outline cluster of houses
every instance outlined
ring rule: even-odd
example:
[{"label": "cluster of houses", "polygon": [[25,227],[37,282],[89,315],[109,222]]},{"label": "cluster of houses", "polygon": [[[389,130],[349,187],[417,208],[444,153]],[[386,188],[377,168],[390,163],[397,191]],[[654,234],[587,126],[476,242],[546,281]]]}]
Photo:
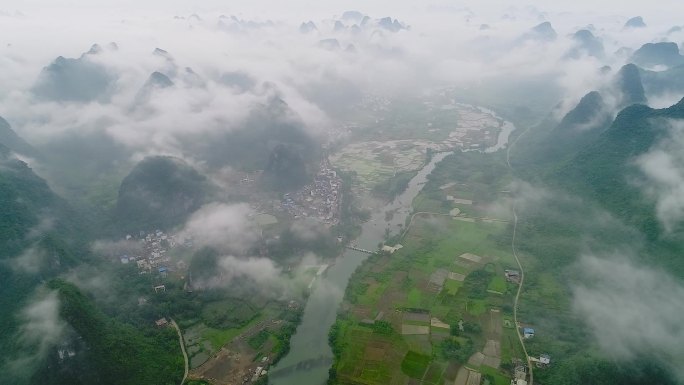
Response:
[{"label": "cluster of houses", "polygon": [[[267,372],[266,368],[263,366],[259,366],[254,369],[253,375],[251,379],[252,382],[256,382],[261,376],[266,376]],[[267,358],[269,357],[264,357],[265,360],[269,359]]]},{"label": "cluster of houses", "polygon": [[319,171],[315,177],[313,183],[305,186],[295,193],[285,193],[280,203],[280,210],[287,212],[296,219],[303,218],[313,218],[328,225],[336,225],[339,221],[339,215],[341,195],[342,180],[337,176],[337,172],[331,168],[327,159],[324,159],[321,163]]},{"label": "cluster of houses", "polygon": [[[169,250],[180,245],[188,247],[192,247],[192,238],[181,239],[177,236],[173,235],[169,235],[160,230],[155,230],[154,232],[146,233],[142,231],[139,234],[139,240],[142,245],[142,254],[133,256],[125,255],[120,256],[120,263],[125,264],[134,263],[138,266],[139,274],[158,274],[165,278],[170,270],[170,259],[167,254]],[[186,267],[184,263],[180,262],[176,267],[183,270]],[[126,241],[133,241],[133,236],[127,234]]]}]

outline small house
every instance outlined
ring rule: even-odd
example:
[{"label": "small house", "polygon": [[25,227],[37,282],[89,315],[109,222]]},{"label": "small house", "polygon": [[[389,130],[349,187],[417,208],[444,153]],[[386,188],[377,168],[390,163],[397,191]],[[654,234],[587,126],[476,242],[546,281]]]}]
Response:
[{"label": "small house", "polygon": [[168,324],[168,320],[167,322],[166,318],[162,318],[160,319],[155,321],[156,326],[159,327],[166,327]]},{"label": "small house", "polygon": [[526,327],[528,328],[523,328],[523,336],[526,340],[527,339],[534,337],[535,332],[533,328]]},{"label": "small house", "polygon": [[547,354],[541,354],[539,358],[539,363],[546,365],[550,364],[550,356]]}]

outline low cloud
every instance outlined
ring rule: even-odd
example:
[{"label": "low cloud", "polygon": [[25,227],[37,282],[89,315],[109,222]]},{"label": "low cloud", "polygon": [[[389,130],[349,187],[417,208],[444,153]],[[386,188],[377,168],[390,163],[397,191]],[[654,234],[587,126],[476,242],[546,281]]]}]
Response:
[{"label": "low cloud", "polygon": [[669,368],[680,380],[684,380],[684,369],[681,365],[681,359],[684,355],[684,329],[682,325],[682,298],[684,298],[684,286],[666,273],[661,271],[637,264],[623,255],[614,254],[605,256],[585,255],[579,260],[579,271],[583,274],[582,282],[573,288],[574,307],[594,333],[596,339],[604,351],[617,360],[629,361],[636,358],[649,357]]},{"label": "low cloud", "polygon": [[258,239],[260,233],[258,227],[250,218],[256,213],[246,204],[234,204],[212,203],[202,207],[194,213],[186,223],[184,229],[179,233],[183,237],[191,237],[195,245],[201,247],[211,247],[217,250],[238,252],[248,250]]},{"label": "low cloud", "polygon": [[21,348],[13,360],[6,363],[6,369],[9,377],[21,378],[30,374],[36,366],[45,359],[50,349],[57,345],[63,338],[67,325],[59,316],[60,303],[56,292],[39,292],[33,299],[18,315],[21,324],[17,340]]},{"label": "low cloud", "polygon": [[117,241],[103,240],[99,240],[92,243],[91,248],[93,252],[100,256],[109,258],[118,257],[123,255],[136,256],[141,255],[143,251],[143,245],[141,242],[134,240],[127,240],[123,239]]},{"label": "low cloud", "polygon": [[262,283],[274,282],[280,275],[281,271],[270,259],[253,257],[247,258],[239,258],[232,256],[228,256],[222,258],[219,262],[219,266],[222,274],[226,279],[231,280],[237,278],[246,278],[255,282]]},{"label": "low cloud", "polygon": [[680,122],[668,122],[668,136],[656,145],[645,154],[638,157],[635,162],[645,177],[645,181],[636,182],[648,196],[656,202],[656,215],[667,232],[671,233],[679,229],[684,218],[684,125]]},{"label": "low cloud", "polygon": [[44,266],[46,256],[45,252],[36,246],[33,246],[26,249],[18,256],[7,260],[6,263],[11,267],[13,271],[29,274],[37,274]]},{"label": "low cloud", "polygon": [[200,289],[224,289],[229,288],[234,295],[252,295],[257,294],[272,298],[287,297],[290,292],[291,282],[283,275],[283,271],[270,259],[261,257],[237,257],[229,255],[220,257],[217,262],[216,270],[209,276],[193,280],[193,287]]},{"label": "low cloud", "polygon": [[31,228],[26,236],[27,239],[34,239],[39,237],[49,231],[53,229],[55,221],[53,217],[42,217],[37,225]]},{"label": "low cloud", "polygon": [[312,241],[317,239],[329,233],[326,228],[321,226],[319,222],[315,220],[300,220],[298,221],[294,221],[290,227],[290,230],[294,236],[303,241]]}]

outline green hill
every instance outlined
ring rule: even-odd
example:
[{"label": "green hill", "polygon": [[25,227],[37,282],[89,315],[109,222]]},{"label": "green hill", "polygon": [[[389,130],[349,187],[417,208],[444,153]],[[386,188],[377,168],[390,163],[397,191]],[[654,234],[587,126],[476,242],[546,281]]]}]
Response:
[{"label": "green hill", "polygon": [[204,204],[211,190],[209,182],[206,177],[179,158],[164,156],[156,156],[143,159],[123,180],[120,187],[115,212],[117,223],[127,231],[161,229],[168,229],[183,223],[189,215]]},{"label": "green hill", "polygon": [[684,119],[684,100],[667,109],[653,109],[643,105],[633,105],[623,110],[608,129],[599,136],[592,144],[581,150],[577,154],[554,171],[550,178],[555,185],[572,189],[599,203],[621,219],[643,231],[649,239],[655,240],[663,233],[654,214],[654,203],[644,198],[642,192],[632,182],[643,178],[633,163],[634,158],[647,152],[660,139],[664,137],[667,126],[662,119]]},{"label": "green hill", "polygon": [[61,280],[53,280],[48,283],[49,288],[57,291],[60,304],[59,314],[73,330],[74,352],[78,360],[76,370],[69,370],[70,361],[66,360],[62,363],[63,368],[51,367],[42,369],[34,377],[31,383],[50,384],[89,384],[93,383],[119,385],[165,385],[178,384],[183,375],[183,361],[176,333],[172,328],[159,329],[147,328],[139,329],[112,319],[95,307],[93,301],[72,284]]},{"label": "green hill", "polygon": [[549,165],[561,162],[571,157],[580,149],[591,143],[610,125],[612,118],[609,110],[600,93],[596,91],[592,91],[583,97],[576,106],[571,110],[558,122],[550,117],[537,126],[532,128],[526,135],[512,150],[510,162],[524,174],[529,176],[542,174],[548,169]]},{"label": "green hill", "polygon": [[[282,99],[274,97],[268,104],[255,109],[241,126],[234,129],[213,133],[208,139],[206,134],[187,137],[188,151],[199,156],[211,168],[218,169],[227,166],[244,171],[252,172],[258,170],[265,170],[267,174],[267,186],[278,189],[289,189],[299,187],[312,176],[312,171],[316,170],[322,153],[321,144],[316,137],[306,130],[303,123]],[[281,165],[274,164],[275,158],[286,162]]]},{"label": "green hill", "polygon": [[28,297],[39,283],[56,275],[88,259],[86,243],[89,236],[82,218],[51,190],[44,180],[35,175],[25,163],[12,157],[8,148],[0,144],[0,229],[0,309],[0,368],[5,364],[5,360],[20,351],[21,345],[17,337],[18,326],[17,312],[25,306]]}]

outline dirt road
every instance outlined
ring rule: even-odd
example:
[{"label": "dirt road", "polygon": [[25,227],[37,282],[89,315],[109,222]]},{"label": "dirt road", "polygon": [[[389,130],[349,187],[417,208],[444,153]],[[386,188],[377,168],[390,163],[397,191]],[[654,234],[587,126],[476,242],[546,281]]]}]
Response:
[{"label": "dirt road", "polygon": [[176,323],[172,318],[171,320],[171,324],[176,330],[179,338],[179,342],[184,359],[184,375],[182,380],[180,384],[181,385],[185,382],[188,376],[189,370],[189,362],[184,343],[182,335],[180,329]]}]

